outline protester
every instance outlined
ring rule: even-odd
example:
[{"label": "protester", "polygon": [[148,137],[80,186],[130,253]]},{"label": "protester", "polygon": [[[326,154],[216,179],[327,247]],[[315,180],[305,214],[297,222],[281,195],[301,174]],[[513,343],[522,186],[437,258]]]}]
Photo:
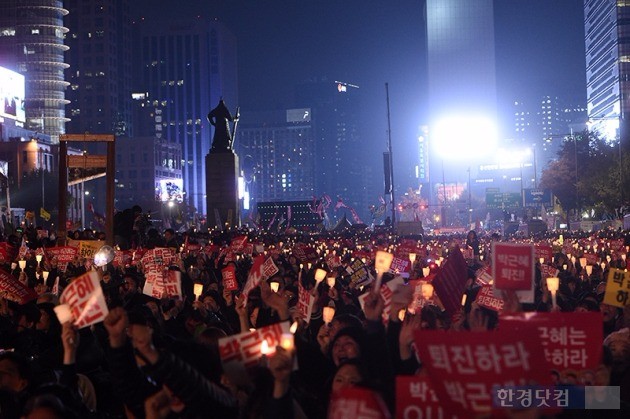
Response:
[{"label": "protester", "polygon": [[[554,233],[530,239],[506,239],[472,230],[466,235],[424,236],[420,241],[385,232],[358,232],[276,235],[242,229],[204,233],[187,232],[185,237],[168,228],[162,235],[147,228],[147,237],[134,227],[141,213],[134,207],[121,217],[117,234],[124,243],[105,267],[94,267],[92,258],[80,256],[100,232],[75,232],[77,249],[48,238],[45,245],[32,231],[0,244],[4,262],[0,270],[0,408],[4,417],[187,418],[323,418],[340,400],[350,407],[352,395],[367,395],[385,408],[374,417],[395,416],[401,407],[427,408],[429,402],[409,405],[399,387],[405,378],[416,380],[431,379],[431,390],[446,413],[457,407],[440,388],[442,377],[435,374],[436,347],[422,357],[423,336],[456,336],[454,347],[475,341],[474,336],[500,336],[522,320],[519,313],[598,316],[596,345],[602,355],[593,368],[548,368],[548,378],[554,374],[560,385],[621,385],[621,408],[630,404],[630,310],[622,290],[630,281],[622,272],[627,266],[626,236],[619,232],[563,234],[563,244]],[[525,259],[533,274],[531,296],[496,285],[494,296],[491,281],[501,277],[499,267],[500,243],[535,246],[536,259]],[[377,250],[395,255],[384,276],[375,265]],[[448,272],[457,272],[461,287],[451,292],[439,286]],[[61,302],[73,308],[71,322],[57,320]],[[467,356],[463,349],[450,360],[456,364]],[[547,281],[554,276],[559,278],[556,292]],[[290,335],[288,328],[295,320],[298,331]],[[85,297],[84,305],[72,307],[77,299]],[[91,288],[90,275],[95,275],[97,287]],[[506,362],[507,356],[497,355],[495,362]],[[579,341],[579,333],[562,339]],[[318,278],[317,270],[325,270],[325,279]],[[375,290],[376,276],[384,285]],[[485,359],[477,352],[472,361]],[[264,354],[262,345],[273,342]],[[557,415],[541,410],[536,415]],[[610,292],[618,283],[619,293]],[[410,264],[409,253],[417,254]],[[592,399],[604,407],[604,400]]]}]

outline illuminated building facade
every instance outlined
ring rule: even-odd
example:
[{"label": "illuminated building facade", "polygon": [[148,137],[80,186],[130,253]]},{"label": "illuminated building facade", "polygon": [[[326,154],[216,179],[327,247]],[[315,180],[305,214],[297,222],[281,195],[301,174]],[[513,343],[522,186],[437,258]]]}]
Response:
[{"label": "illuminated building facade", "polygon": [[238,129],[238,134],[235,146],[239,156],[245,181],[245,188],[250,197],[250,208],[254,208],[258,203],[309,200],[315,195],[315,166],[316,160],[315,139],[310,107],[283,111],[251,112],[243,113],[243,120]]},{"label": "illuminated building facade", "polygon": [[117,136],[131,136],[131,104],[132,52],[131,23],[128,0],[65,0],[70,13],[65,20],[70,30],[65,43],[71,48],[66,54],[66,62],[71,66],[66,72],[66,79],[71,83],[66,95],[70,102],[67,113],[71,120],[67,125],[67,132],[75,133],[113,134]]},{"label": "illuminated building facade", "polygon": [[627,116],[630,104],[630,36],[630,2],[614,0],[585,0],[584,5],[585,27],[585,41],[588,119],[592,124],[592,128],[597,130],[612,141],[620,135],[625,139],[628,135]]},{"label": "illuminated building facade", "polygon": [[0,63],[25,76],[26,82],[26,89],[24,101],[26,114],[26,128],[51,136],[52,141],[56,143],[60,134],[65,133],[65,125],[68,120],[65,114],[65,107],[68,102],[65,97],[65,91],[69,83],[65,81],[64,71],[68,66],[64,61],[64,53],[69,47],[63,43],[68,30],[64,25],[63,19],[68,13],[61,0],[0,0]]},{"label": "illuminated building facade", "polygon": [[198,213],[206,213],[206,190],[205,157],[210,149],[212,134],[211,124],[207,121],[207,113],[217,105],[221,96],[233,114],[238,104],[236,58],[236,39],[220,22],[200,19],[191,22],[166,24],[143,22],[137,24],[138,36],[134,54],[136,74],[133,85],[134,91],[146,93],[148,98],[163,109],[161,138],[181,145],[182,161],[181,166],[186,204],[195,207]]}]

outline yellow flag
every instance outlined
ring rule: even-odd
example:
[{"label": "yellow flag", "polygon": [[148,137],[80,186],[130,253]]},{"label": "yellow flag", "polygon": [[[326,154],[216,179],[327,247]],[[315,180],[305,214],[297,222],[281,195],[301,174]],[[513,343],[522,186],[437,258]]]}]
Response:
[{"label": "yellow flag", "polygon": [[42,206],[40,209],[40,217],[46,221],[49,221],[51,217],[50,213],[46,211]]}]

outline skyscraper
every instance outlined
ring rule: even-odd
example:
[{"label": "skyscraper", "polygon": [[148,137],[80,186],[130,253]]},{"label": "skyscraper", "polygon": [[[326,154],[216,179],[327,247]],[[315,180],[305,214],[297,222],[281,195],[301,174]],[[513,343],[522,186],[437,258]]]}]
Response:
[{"label": "skyscraper", "polygon": [[199,19],[182,23],[153,23],[143,22],[136,24],[139,34],[134,55],[134,67],[137,71],[133,86],[135,91],[148,93],[148,98],[164,109],[161,127],[163,139],[181,144],[183,178],[184,182],[185,202],[201,213],[206,213],[206,198],[205,157],[210,148],[212,132],[206,115],[223,98],[233,113],[238,104],[236,58],[236,40],[232,33],[220,22]]},{"label": "skyscraper", "polygon": [[[472,154],[488,150],[486,146],[473,147],[475,126],[480,126],[478,137],[490,137],[489,127],[493,126],[496,133],[497,109],[493,0],[426,0],[426,17],[428,68],[429,145],[433,171],[429,176],[433,184],[444,179],[444,169],[438,176],[435,172],[435,167],[446,166],[446,181],[464,180],[468,177],[467,166],[475,158]],[[450,159],[466,160],[468,164],[449,164]],[[458,126],[466,134],[454,133],[452,128]],[[465,151],[461,144],[472,146]],[[449,134],[442,134],[445,125]],[[476,124],[482,120],[481,126]]]},{"label": "skyscraper", "polygon": [[65,106],[68,102],[65,98],[65,91],[69,83],[64,80],[64,71],[68,66],[64,61],[64,52],[68,50],[68,46],[64,45],[64,38],[68,29],[64,26],[63,17],[69,13],[63,6],[63,2],[59,0],[0,0],[0,64],[24,75],[26,83],[25,99],[26,127],[35,131],[50,135],[53,142],[57,142],[59,135],[65,133],[65,124],[68,120],[65,116]]},{"label": "skyscraper", "polygon": [[272,202],[310,200],[315,193],[315,141],[310,108],[290,109],[284,111],[276,111],[243,113],[243,121],[240,126],[236,146],[241,162],[251,199],[252,208],[259,202]]},{"label": "skyscraper", "polygon": [[315,191],[318,196],[327,194],[334,200],[340,198],[349,206],[355,208],[365,219],[369,204],[377,201],[377,197],[372,197],[373,202],[368,201],[367,189],[372,179],[365,176],[364,151],[360,137],[358,118],[360,113],[359,86],[343,81],[334,81],[323,77],[306,81],[297,86],[296,97],[296,105],[300,108],[310,108],[315,141]]},{"label": "skyscraper", "polygon": [[628,137],[627,115],[630,104],[630,40],[626,35],[630,29],[630,3],[622,1],[610,0],[584,0],[587,95],[587,106],[588,116],[593,128],[611,140],[620,135],[622,139]]},{"label": "skyscraper", "polygon": [[66,72],[66,78],[71,84],[66,96],[71,102],[68,108],[70,121],[67,125],[67,132],[77,133],[114,134],[118,136],[131,136],[131,93],[132,65],[131,50],[132,42],[128,0],[65,0],[70,13],[65,19],[70,31],[67,36],[67,45],[71,48],[66,55],[66,62],[71,66]]}]

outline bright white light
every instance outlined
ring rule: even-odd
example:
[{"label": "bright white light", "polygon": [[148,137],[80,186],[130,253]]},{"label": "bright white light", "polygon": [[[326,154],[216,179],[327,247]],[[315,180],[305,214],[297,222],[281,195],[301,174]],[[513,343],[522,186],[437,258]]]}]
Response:
[{"label": "bright white light", "polygon": [[432,142],[435,146],[435,151],[443,158],[447,160],[469,160],[472,158],[480,157],[494,152],[497,144],[498,135],[496,125],[490,118],[482,116],[464,115],[446,117],[438,121],[434,126],[432,136]]},{"label": "bright white light", "polygon": [[168,203],[168,207],[171,208],[175,206],[173,205],[175,205],[173,201],[169,201]]}]

